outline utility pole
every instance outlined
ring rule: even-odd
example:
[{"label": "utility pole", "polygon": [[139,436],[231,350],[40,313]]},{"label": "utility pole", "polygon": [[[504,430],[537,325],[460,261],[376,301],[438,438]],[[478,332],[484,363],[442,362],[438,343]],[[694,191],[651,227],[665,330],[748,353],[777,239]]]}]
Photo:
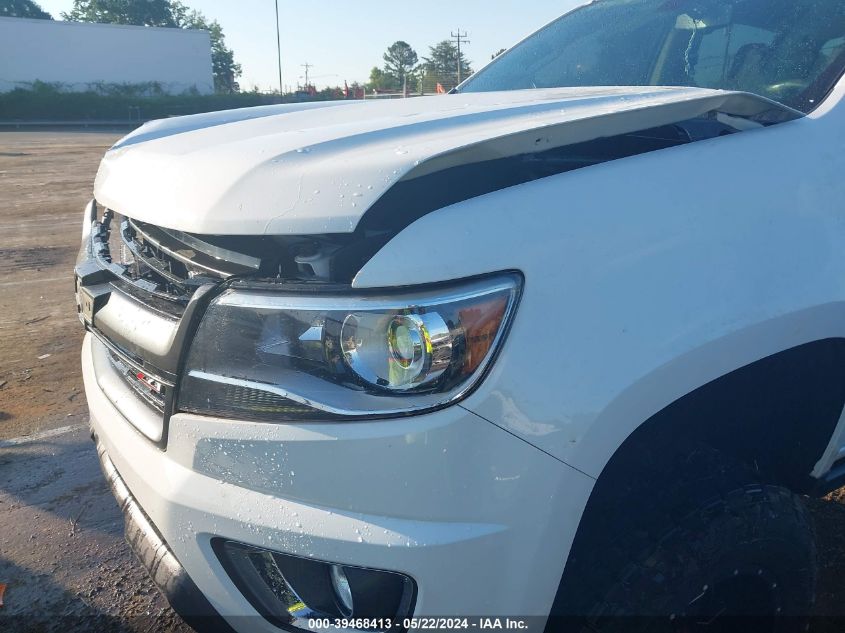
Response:
[{"label": "utility pole", "polygon": [[281,56],[280,39],[279,16],[278,0],[275,0],[276,32],[277,30],[277,47],[278,69],[280,100],[282,99],[283,95],[282,71]]},{"label": "utility pole", "polygon": [[305,70],[305,88],[307,91],[309,84],[309,75],[310,69],[314,67],[313,65],[307,62],[306,63],[301,65]]},{"label": "utility pole", "polygon": [[462,83],[462,63],[461,48],[462,44],[468,44],[472,43],[467,39],[467,32],[462,32],[459,27],[456,32],[452,32],[451,35],[452,41],[457,44],[457,79],[458,85]]}]

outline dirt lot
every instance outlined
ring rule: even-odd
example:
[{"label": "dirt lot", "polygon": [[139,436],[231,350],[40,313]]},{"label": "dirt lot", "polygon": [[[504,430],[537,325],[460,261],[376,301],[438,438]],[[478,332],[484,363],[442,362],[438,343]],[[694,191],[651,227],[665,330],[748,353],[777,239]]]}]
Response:
[{"label": "dirt lot", "polygon": [[74,311],[72,268],[79,247],[82,211],[91,194],[93,179],[101,154],[121,134],[0,132],[0,582],[8,585],[0,615],[0,631],[190,631],[169,608],[135,560],[123,538],[123,520],[100,473],[93,447],[86,430],[86,408],[79,367],[79,351],[83,332]]},{"label": "dirt lot", "polygon": [[6,381],[0,392],[0,439],[22,435],[83,420],[86,410],[78,367],[78,352],[83,331],[76,320],[73,295],[72,266],[79,247],[82,209],[91,195],[94,174],[103,149],[114,141],[115,135],[69,133],[30,133],[0,132],[0,359],[0,381]]},{"label": "dirt lot", "polygon": [[[0,582],[9,584],[0,614],[0,630],[65,631],[188,631],[158,595],[122,540],[122,519],[100,475],[94,451],[85,431],[86,411],[78,361],[82,330],[75,316],[71,271],[79,244],[82,209],[89,198],[99,157],[119,134],[68,132],[0,132]],[[845,615],[845,490],[825,499],[810,502],[817,525],[823,566],[818,605],[818,615]],[[842,620],[818,619],[812,628],[818,632],[841,631]]]}]

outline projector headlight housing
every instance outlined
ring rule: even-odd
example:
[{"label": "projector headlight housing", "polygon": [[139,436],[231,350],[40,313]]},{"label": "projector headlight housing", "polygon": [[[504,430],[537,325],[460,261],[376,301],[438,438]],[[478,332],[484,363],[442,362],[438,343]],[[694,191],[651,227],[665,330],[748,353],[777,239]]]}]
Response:
[{"label": "projector headlight housing", "polygon": [[501,345],[516,309],[522,285],[521,275],[509,273],[447,285],[390,292],[347,292],[332,294],[263,290],[254,284],[233,284],[212,301],[200,324],[188,355],[177,409],[193,413],[271,422],[357,419],[422,413],[458,402],[479,383]]}]

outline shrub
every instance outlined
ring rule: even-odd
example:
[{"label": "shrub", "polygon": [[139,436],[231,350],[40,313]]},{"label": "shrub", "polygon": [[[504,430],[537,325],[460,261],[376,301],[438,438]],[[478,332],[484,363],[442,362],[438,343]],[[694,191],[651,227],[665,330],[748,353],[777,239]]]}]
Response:
[{"label": "shrub", "polygon": [[[168,95],[157,81],[141,84],[118,84],[98,83],[88,85],[84,91],[79,92],[69,91],[64,84],[35,81],[26,87],[0,94],[0,122],[19,121],[97,121],[134,122],[160,118],[229,109],[296,101],[295,96],[287,95],[281,101],[278,95],[253,92],[201,95],[194,90],[178,95]],[[320,94],[313,100],[325,100],[332,97],[331,93]]]}]

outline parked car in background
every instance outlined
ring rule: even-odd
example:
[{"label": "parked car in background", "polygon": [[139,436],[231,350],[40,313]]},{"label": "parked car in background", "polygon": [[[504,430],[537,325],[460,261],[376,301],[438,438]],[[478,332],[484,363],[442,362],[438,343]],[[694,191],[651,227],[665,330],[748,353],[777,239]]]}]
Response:
[{"label": "parked car in background", "polygon": [[76,285],[80,317],[88,330],[81,355],[92,428],[105,471],[126,512],[128,540],[176,609],[199,628],[216,624],[244,631],[421,628],[420,617],[512,616],[547,630],[709,630],[736,615],[759,618],[743,630],[802,631],[813,604],[817,564],[813,533],[801,496],[823,494],[845,484],[845,178],[845,4],[818,0],[600,0],[569,13],[516,45],[447,96],[389,101],[282,105],[153,121],[120,140],[104,157],[85,216]]}]

